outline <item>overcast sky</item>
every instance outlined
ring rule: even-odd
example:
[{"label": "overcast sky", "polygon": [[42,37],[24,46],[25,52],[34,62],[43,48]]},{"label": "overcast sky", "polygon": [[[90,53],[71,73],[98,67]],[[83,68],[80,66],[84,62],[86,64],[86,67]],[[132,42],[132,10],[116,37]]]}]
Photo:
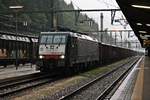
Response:
[{"label": "overcast sky", "polygon": [[[65,0],[68,4],[72,1],[74,5],[75,9],[79,9],[77,8],[84,9],[119,9],[119,7],[117,3],[116,4],[116,0]],[[121,23],[114,23],[114,25],[111,25],[111,13],[109,12],[90,12],[88,13],[86,12],[88,16],[92,18],[100,25],[100,13],[103,13],[104,15],[104,29],[108,28],[108,30],[125,30],[125,28],[121,25],[119,24]],[[121,16],[125,16],[121,13],[123,12],[116,12],[116,14],[115,19],[119,19],[123,17]],[[138,39],[134,37],[133,38],[129,38],[130,41],[134,41]],[[126,29],[131,30],[130,26],[128,24],[126,28]],[[122,37],[127,38],[128,38],[128,35],[127,34]],[[130,34],[133,35],[134,35],[134,33]],[[124,21],[123,24],[125,24]]]},{"label": "overcast sky", "polygon": [[[92,9],[96,8],[94,9],[99,8],[111,8],[109,7],[113,8],[111,7],[115,8],[118,7],[115,1],[116,0],[64,0],[68,3],[72,2],[71,1],[77,6],[83,9]],[[107,7],[106,5],[107,3]]]},{"label": "overcast sky", "polygon": [[[74,6],[77,10],[78,6],[80,9],[119,9],[118,5],[115,0],[64,0],[68,3],[70,3],[72,1],[74,5]],[[109,12],[103,12],[104,16],[104,29],[108,28],[108,29],[112,30],[111,29],[113,30],[118,29],[123,29],[125,28],[118,23],[114,23],[116,24],[112,26],[110,23],[111,23],[111,16],[110,18],[111,13]],[[90,17],[96,20],[96,23],[97,21],[100,25],[100,13],[102,12],[91,12],[87,13],[89,17]],[[115,18],[116,19],[117,19],[121,18],[123,14],[121,12],[117,12]],[[128,29],[131,29],[129,28],[131,27],[127,26]]]}]

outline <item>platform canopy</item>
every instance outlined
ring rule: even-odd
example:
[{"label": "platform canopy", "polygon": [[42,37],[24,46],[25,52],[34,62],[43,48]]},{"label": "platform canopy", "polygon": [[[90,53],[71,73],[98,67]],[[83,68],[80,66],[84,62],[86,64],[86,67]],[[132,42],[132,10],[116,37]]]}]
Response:
[{"label": "platform canopy", "polygon": [[116,0],[121,9],[129,23],[135,33],[136,37],[137,36],[140,41],[142,46],[146,48],[149,47],[150,47],[150,0]]}]

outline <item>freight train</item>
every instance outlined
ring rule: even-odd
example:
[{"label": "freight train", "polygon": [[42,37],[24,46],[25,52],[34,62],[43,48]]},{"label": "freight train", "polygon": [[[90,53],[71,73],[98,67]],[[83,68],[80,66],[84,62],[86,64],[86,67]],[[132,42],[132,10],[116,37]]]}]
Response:
[{"label": "freight train", "polygon": [[5,66],[13,64],[17,65],[22,64],[35,62],[36,58],[37,60],[38,43],[38,37],[34,36],[25,35],[7,32],[0,32],[0,66]]},{"label": "freight train", "polygon": [[73,32],[42,32],[39,39],[39,60],[37,64],[38,65],[37,69],[41,70],[41,72],[46,72],[55,69],[59,70],[60,69],[67,69],[76,71],[77,70],[85,68],[88,66],[94,66],[102,64],[106,64],[114,62],[128,57],[134,56],[138,53],[129,49],[113,46],[98,42],[98,40],[91,37],[87,35]]}]

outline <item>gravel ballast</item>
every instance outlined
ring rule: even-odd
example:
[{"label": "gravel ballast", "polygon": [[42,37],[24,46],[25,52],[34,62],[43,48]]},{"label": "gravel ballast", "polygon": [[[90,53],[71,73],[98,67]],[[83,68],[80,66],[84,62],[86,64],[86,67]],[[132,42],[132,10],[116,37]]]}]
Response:
[{"label": "gravel ballast", "polygon": [[[9,97],[8,98],[8,99],[19,100],[39,100],[44,99],[55,100],[60,98],[67,93],[74,90],[75,89],[92,80],[96,77],[105,73],[111,70],[116,67],[122,63],[123,63],[129,60],[130,59],[125,59],[127,60],[123,60],[113,64],[106,66],[97,68],[87,72],[83,73],[80,74],[75,76],[63,79],[47,84],[40,86],[39,87],[27,90],[13,96]],[[105,81],[104,81],[100,84],[105,83],[103,84],[110,83]],[[113,79],[116,77],[110,76],[112,80]],[[101,86],[103,87],[107,87],[107,85],[105,86]]]}]

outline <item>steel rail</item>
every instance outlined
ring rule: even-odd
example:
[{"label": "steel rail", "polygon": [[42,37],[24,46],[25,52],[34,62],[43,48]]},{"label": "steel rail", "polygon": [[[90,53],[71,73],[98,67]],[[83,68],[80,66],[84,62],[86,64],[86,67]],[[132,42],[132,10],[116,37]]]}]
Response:
[{"label": "steel rail", "polygon": [[[23,75],[22,79],[10,81],[5,82],[1,84],[0,85],[0,90],[4,88],[11,87],[11,86],[23,83],[28,82],[34,81],[40,79],[42,79],[46,77],[50,77],[48,75],[44,75],[40,74],[42,75],[36,76],[32,77],[34,76],[30,77],[24,77]],[[29,76],[30,76],[30,75],[29,74]]]},{"label": "steel rail", "polygon": [[72,92],[70,92],[70,93],[65,95],[58,99],[61,100],[66,100],[72,96],[73,96],[79,92],[84,90],[85,89],[89,87],[96,82],[100,80],[105,78],[107,76],[114,72],[125,65],[130,63],[132,61],[127,62],[123,64],[122,64],[114,69],[100,76],[95,79],[80,87]]},{"label": "steel rail", "polygon": [[125,75],[130,71],[131,67],[132,69],[133,67],[139,59],[140,58],[137,59],[131,64],[129,68],[122,73],[113,83],[100,94],[96,99],[97,100],[104,100],[107,96],[112,90],[113,88],[117,86],[117,84],[125,77],[123,76],[127,76]]},{"label": "steel rail", "polygon": [[[38,80],[41,81],[37,83],[29,86],[16,88],[17,89],[13,89],[9,91],[3,92],[5,93],[0,93],[0,97],[3,97],[8,95],[11,94],[24,90],[30,88],[44,84],[48,82],[54,81],[56,79],[54,78],[49,78],[55,75],[50,75],[52,76],[49,75],[39,74],[39,77],[38,74],[34,74],[36,75],[27,75],[29,76],[26,75],[20,79],[21,77],[21,76],[16,78],[16,82],[15,83],[15,78],[11,79],[13,80],[11,83],[11,80],[7,80],[3,82],[0,86],[0,90],[2,90],[10,88],[11,89],[13,87],[15,87],[19,85],[29,84],[31,82],[38,81]],[[42,81],[41,80],[43,79],[47,79],[43,81]],[[31,76],[33,77],[28,77]],[[17,80],[18,78],[19,80]]]}]

